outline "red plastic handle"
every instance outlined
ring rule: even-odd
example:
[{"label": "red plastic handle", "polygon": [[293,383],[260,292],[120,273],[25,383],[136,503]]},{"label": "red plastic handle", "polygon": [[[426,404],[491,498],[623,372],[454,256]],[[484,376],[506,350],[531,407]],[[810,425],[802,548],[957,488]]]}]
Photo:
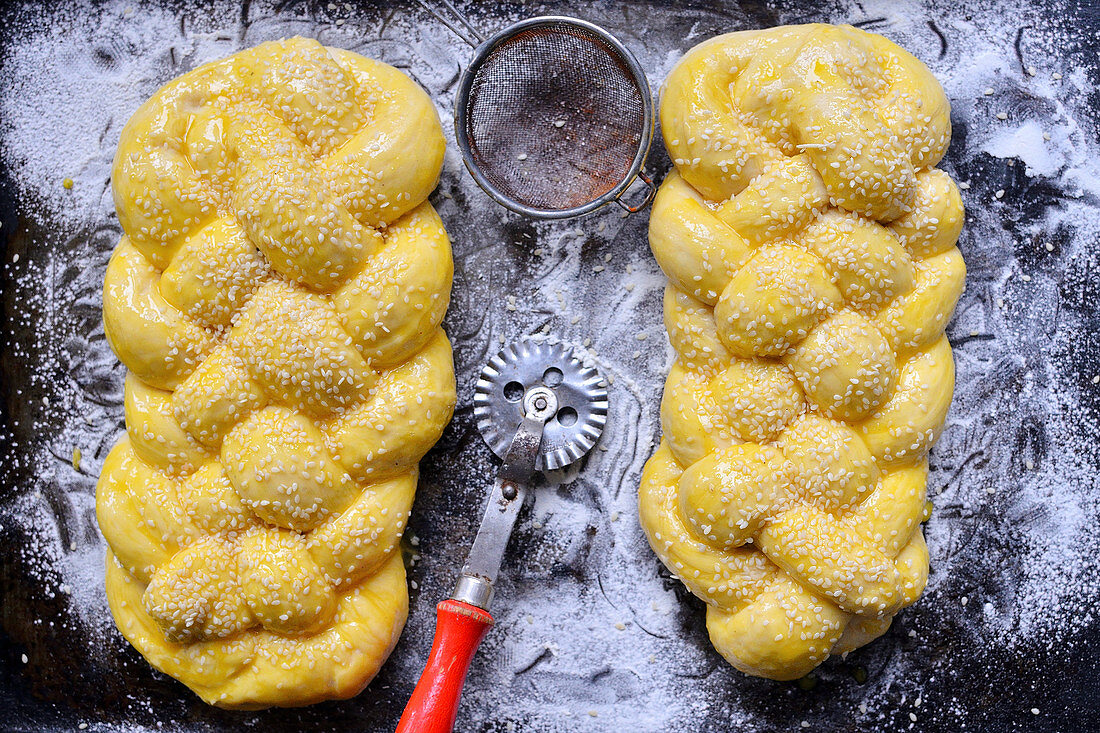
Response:
[{"label": "red plastic handle", "polygon": [[484,636],[494,624],[492,616],[482,609],[461,601],[447,600],[437,605],[437,626],[431,652],[425,667],[397,726],[396,733],[451,733],[457,713],[460,696],[471,660]]}]

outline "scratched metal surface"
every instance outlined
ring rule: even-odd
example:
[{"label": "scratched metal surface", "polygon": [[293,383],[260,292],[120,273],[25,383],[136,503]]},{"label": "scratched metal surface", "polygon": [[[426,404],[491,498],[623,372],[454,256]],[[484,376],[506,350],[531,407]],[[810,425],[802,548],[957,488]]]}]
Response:
[{"label": "scratched metal surface", "polygon": [[[79,224],[56,218],[0,168],[3,261],[50,261],[49,294],[26,297],[28,284],[9,268],[2,271],[0,375],[0,710],[2,730],[116,729],[196,731],[235,729],[392,731],[430,645],[436,602],[446,595],[474,532],[492,462],[471,418],[472,381],[498,341],[545,327],[575,343],[591,337],[604,369],[617,378],[607,438],[578,481],[562,489],[542,488],[536,505],[521,518],[498,591],[498,625],[473,663],[458,731],[667,730],[811,730],[1086,730],[1098,727],[1098,624],[1090,616],[1054,639],[1011,604],[1036,598],[1028,560],[1029,524],[1046,510],[1012,502],[1026,469],[1056,477],[1066,436],[1077,436],[1072,460],[1092,472],[1100,462],[1086,439],[1094,433],[1100,394],[1088,378],[1097,369],[1096,241],[1072,226],[1035,233],[1047,210],[1082,195],[1054,179],[1039,180],[967,143],[980,120],[953,98],[955,136],[944,167],[973,185],[965,196],[970,214],[961,245],[969,267],[968,288],[949,333],[956,350],[959,383],[948,428],[932,459],[937,508],[928,529],[934,570],[928,593],[877,643],[823,667],[810,685],[748,679],[723,663],[706,639],[702,604],[682,591],[648,550],[631,507],[641,465],[657,435],[654,417],[669,356],[660,322],[660,279],[647,250],[645,214],[625,220],[608,210],[580,222],[538,226],[507,214],[474,187],[452,152],[434,200],[453,236],[457,264],[453,301],[445,325],[455,344],[459,404],[454,421],[425,462],[410,531],[419,541],[407,630],[379,677],[358,698],[299,710],[236,714],[206,707],[177,682],[152,670],[104,620],[101,577],[86,578],[85,614],[52,587],[65,580],[65,553],[102,552],[90,507],[95,472],[65,470],[75,423],[93,469],[121,427],[121,369],[103,346],[98,284],[120,229],[108,206]],[[919,11],[839,1],[815,3],[554,3],[462,8],[488,32],[512,19],[546,12],[575,14],[604,25],[634,49],[656,85],[679,53],[705,37],[730,30],[806,21],[857,22],[903,41],[937,73],[963,64],[975,27],[1014,44],[1023,70],[1030,32],[1062,13],[1077,20],[1060,26],[1062,58],[1078,64],[1094,90],[1075,103],[1095,103],[1097,11],[1091,7],[1055,5],[1057,14],[1030,13],[1026,23],[993,2],[941,2]],[[427,87],[447,119],[458,69],[470,52],[417,4],[357,5],[352,13],[324,2],[285,2],[277,7],[247,2],[206,14],[186,3],[156,5],[180,16],[181,37],[218,22],[225,52],[297,32],[398,64]],[[29,552],[43,540],[11,515],[31,491],[42,492],[42,512],[56,524],[56,553]],[[965,619],[957,599],[966,594],[1019,617],[996,626]],[[174,46],[144,85],[146,94],[196,62]],[[9,44],[21,30],[27,9],[8,5],[0,18],[0,43]],[[999,86],[1020,114],[1042,104],[1009,79]],[[1085,607],[1096,601],[1095,584],[1078,581],[1058,603]],[[1012,269],[1033,271],[1042,287],[1023,287],[1005,277]],[[648,168],[662,177],[670,165],[658,138]],[[121,121],[108,121],[100,154],[110,157]],[[594,276],[610,254],[619,280]],[[1050,415],[1068,410],[1078,415],[1055,430]],[[99,55],[149,52],[119,43]],[[362,33],[336,29],[338,15]],[[1012,301],[1006,309],[992,307],[998,294]],[[1008,487],[994,500],[985,489]]]}]

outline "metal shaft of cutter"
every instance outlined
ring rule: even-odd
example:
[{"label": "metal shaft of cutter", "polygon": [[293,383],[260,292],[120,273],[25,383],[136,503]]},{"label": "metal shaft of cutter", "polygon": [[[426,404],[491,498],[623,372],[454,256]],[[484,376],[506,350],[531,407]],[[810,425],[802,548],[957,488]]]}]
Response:
[{"label": "metal shaft of cutter", "polygon": [[494,586],[510,536],[527,492],[527,484],[534,472],[546,421],[557,412],[558,402],[552,390],[542,386],[528,390],[523,399],[524,416],[515,435],[496,479],[480,526],[452,598],[488,610],[492,600]]}]

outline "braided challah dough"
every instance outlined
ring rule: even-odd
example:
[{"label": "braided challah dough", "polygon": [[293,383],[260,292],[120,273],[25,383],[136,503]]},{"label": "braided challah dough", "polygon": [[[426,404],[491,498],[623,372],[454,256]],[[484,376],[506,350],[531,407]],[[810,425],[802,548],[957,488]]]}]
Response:
[{"label": "braided challah dough", "polygon": [[965,266],[956,244],[964,216],[958,190],[947,174],[935,169],[950,139],[949,104],[940,86],[921,62],[885,38],[847,26],[803,25],[728,34],[694,47],[670,73],[661,95],[663,137],[676,167],[656,194],[650,225],[650,247],[669,281],[664,302],[666,324],[676,355],[661,405],[663,442],[644,470],[640,492],[641,521],[656,554],[690,591],[707,603],[707,627],[716,649],[735,667],[749,674],[784,680],[803,676],[829,656],[859,647],[885,632],[896,611],[916,601],[927,580],[928,555],[920,525],[926,517],[927,454],[943,426],[953,390],[954,366],[944,330],[964,286]]},{"label": "braided challah dough", "polygon": [[154,666],[183,681],[205,700],[223,707],[289,706],[354,695],[374,676],[395,644],[406,619],[408,599],[399,542],[414,496],[419,461],[452,417],[455,393],[451,346],[440,325],[449,301],[453,269],[449,238],[427,198],[437,181],[445,149],[441,126],[429,97],[401,71],[354,54],[299,38],[262,45],[199,68],[166,85],[139,109],[122,132],[113,173],[115,203],[124,234],[111,259],[104,283],[104,322],[109,343],[129,371],[125,384],[126,435],[108,454],[97,489],[98,523],[109,545],[106,594],[120,631]]}]

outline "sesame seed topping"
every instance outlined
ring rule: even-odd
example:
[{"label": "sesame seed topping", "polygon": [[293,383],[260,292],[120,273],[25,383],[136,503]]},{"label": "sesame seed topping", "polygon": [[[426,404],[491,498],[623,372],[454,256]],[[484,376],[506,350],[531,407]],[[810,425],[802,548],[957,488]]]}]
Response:
[{"label": "sesame seed topping", "polygon": [[[675,168],[653,200],[650,245],[668,280],[663,311],[674,358],[661,405],[662,443],[645,467],[639,492],[642,524],[651,546],[670,571],[707,604],[711,639],[735,666],[754,674],[788,679],[847,649],[840,641],[849,623],[878,624],[918,598],[928,574],[920,527],[927,517],[925,458],[942,427],[950,399],[951,350],[943,334],[962,289],[965,270],[955,244],[963,219],[958,188],[936,165],[951,138],[946,99],[925,67],[899,64],[896,46],[874,35],[832,27],[798,36],[800,54],[769,56],[767,64],[754,63],[769,30],[727,36],[695,48],[666,79],[663,98],[682,102],[662,112],[667,146]],[[815,60],[813,84],[787,69],[803,52]],[[812,100],[823,93],[837,96],[828,114],[814,110]],[[783,85],[762,84],[752,73],[786,80]]]},{"label": "sesame seed topping", "polygon": [[[303,38],[264,43],[169,82],[123,130],[118,159],[126,171],[112,180],[124,236],[105,275],[104,317],[118,355],[130,369],[125,391],[127,435],[105,458],[96,502],[102,529],[117,561],[107,569],[135,599],[119,603],[118,625],[137,624],[149,638],[133,641],[152,660],[148,645],[182,644],[175,657],[192,661],[170,670],[207,699],[241,705],[299,704],[316,699],[308,681],[338,670],[352,687],[376,671],[359,661],[381,653],[373,640],[391,636],[407,594],[398,546],[411,507],[420,456],[439,438],[455,402],[451,348],[440,327],[451,286],[450,243],[426,196],[438,175],[445,141],[425,92],[397,70]],[[409,134],[420,150],[396,176],[389,172],[402,134]],[[396,119],[408,127],[396,136],[375,134]],[[258,671],[271,685],[237,685]],[[209,672],[226,664],[234,673],[220,682]],[[366,616],[360,597],[368,580],[372,607]],[[72,466],[81,471],[81,448],[73,447]]]}]

